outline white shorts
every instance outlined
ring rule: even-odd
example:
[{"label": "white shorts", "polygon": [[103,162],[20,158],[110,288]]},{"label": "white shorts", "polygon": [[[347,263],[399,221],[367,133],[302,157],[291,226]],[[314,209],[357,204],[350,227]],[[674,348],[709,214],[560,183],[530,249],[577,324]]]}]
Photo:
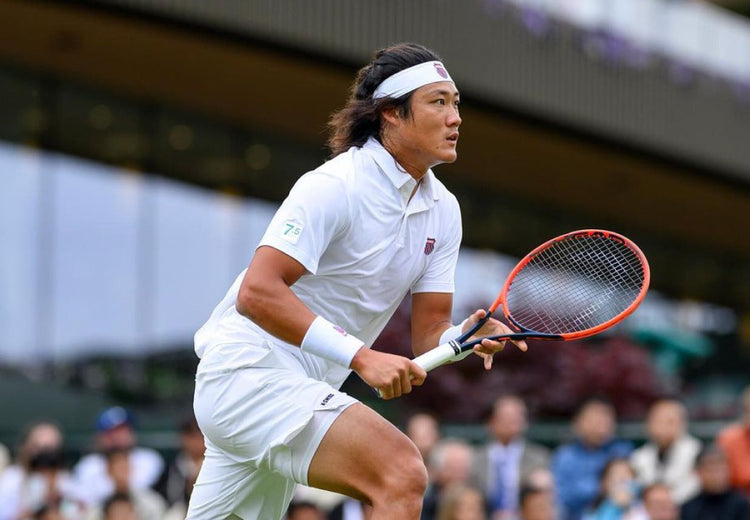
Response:
[{"label": "white shorts", "polygon": [[[284,347],[273,347],[251,367],[213,372],[198,369],[194,402],[196,417],[206,439],[206,456],[191,497],[187,520],[226,519],[233,515],[244,520],[280,520],[288,507],[296,483],[306,484],[311,461],[324,436],[337,417],[356,400],[326,383],[309,377],[296,357]],[[204,356],[200,365],[211,365],[211,356],[232,355],[231,349],[248,347],[235,345],[219,347]]]}]

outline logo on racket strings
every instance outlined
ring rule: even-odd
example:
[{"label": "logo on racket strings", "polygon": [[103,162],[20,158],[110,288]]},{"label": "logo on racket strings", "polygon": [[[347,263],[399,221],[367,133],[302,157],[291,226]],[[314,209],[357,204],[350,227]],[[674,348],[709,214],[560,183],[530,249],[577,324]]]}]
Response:
[{"label": "logo on racket strings", "polygon": [[427,238],[424,249],[424,254],[426,255],[430,255],[433,251],[435,247],[436,239],[434,238]]}]

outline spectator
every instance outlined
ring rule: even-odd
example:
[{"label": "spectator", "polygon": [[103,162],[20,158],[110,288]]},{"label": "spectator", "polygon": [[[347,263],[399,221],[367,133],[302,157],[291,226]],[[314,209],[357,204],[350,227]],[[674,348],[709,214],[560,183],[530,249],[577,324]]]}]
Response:
[{"label": "spectator", "polygon": [[74,468],[74,475],[80,486],[85,492],[85,500],[92,505],[98,505],[114,492],[114,484],[107,474],[107,465],[104,453],[113,450],[129,450],[132,470],[130,473],[131,481],[130,489],[135,490],[150,488],[156,484],[164,469],[163,458],[155,450],[136,446],[136,435],[133,429],[133,418],[129,411],[121,407],[113,407],[105,410],[100,414],[96,422],[96,432],[95,443],[97,452],[84,456]]},{"label": "spectator", "polygon": [[474,455],[471,447],[463,441],[455,439],[446,439],[437,444],[432,452],[428,470],[431,476],[425,496],[421,520],[432,520],[436,517],[438,506],[444,493],[451,487],[455,485],[468,485],[471,479],[471,472],[474,461]]},{"label": "spectator", "polygon": [[104,502],[103,509],[104,520],[138,520],[135,506],[130,496],[126,494],[115,493]]},{"label": "spectator", "polygon": [[2,444],[0,444],[0,475],[7,468],[10,463],[10,457],[8,449]]},{"label": "spectator", "polygon": [[32,516],[31,515],[32,520],[67,520],[60,510],[60,504],[57,502],[52,502],[42,506],[35,511]]},{"label": "spectator", "polygon": [[585,520],[649,520],[638,498],[638,488],[635,473],[627,458],[617,457],[609,460],[602,471],[599,494],[584,517]]},{"label": "spectator", "polygon": [[65,466],[62,433],[56,425],[49,422],[39,422],[28,427],[23,434],[18,450],[16,464],[9,466],[0,476],[0,520],[14,520],[31,516],[35,512],[52,508],[53,504],[62,503],[74,514],[82,514],[84,509],[79,492]]},{"label": "spectator", "polygon": [[[528,487],[541,490],[550,491],[554,496],[556,492],[556,488],[554,480],[554,476],[548,467],[540,467],[532,469],[528,474],[526,474],[521,482],[521,487]],[[519,503],[520,501],[520,492],[519,494]]]},{"label": "spectator", "polygon": [[368,520],[370,517],[372,509],[370,506],[352,498],[347,498],[334,507],[328,516],[328,520]]},{"label": "spectator", "polygon": [[646,487],[642,493],[642,501],[649,520],[679,520],[679,509],[672,496],[672,489],[669,485],[657,482]]},{"label": "spectator", "polygon": [[750,453],[750,385],[744,391],[742,397],[742,414],[740,423],[728,427],[721,432],[718,437],[718,444],[723,448],[728,460],[730,471],[730,480],[732,485],[750,499]]},{"label": "spectator", "polygon": [[[112,496],[119,495],[128,496],[136,514],[137,520],[162,520],[166,510],[166,503],[160,495],[149,488],[141,489],[132,489],[132,482],[131,453],[126,449],[113,449],[106,453],[106,469],[107,475],[113,486]],[[93,507],[89,516],[89,520],[106,520],[106,508]]]},{"label": "spectator", "polygon": [[315,504],[311,502],[292,502],[287,511],[286,520],[327,520],[321,509]]},{"label": "spectator", "polygon": [[440,499],[436,520],[486,520],[487,516],[484,497],[479,489],[461,484],[456,484],[445,490]]},{"label": "spectator", "polygon": [[524,484],[521,488],[519,495],[519,520],[558,520],[558,515],[554,493],[551,489],[547,488]]},{"label": "spectator", "polygon": [[[704,448],[698,456],[696,462],[696,468],[701,486],[700,493],[682,506],[681,515],[681,520],[706,520],[710,519],[725,520],[750,520],[750,504],[745,496],[731,487],[730,470],[726,455],[717,444]],[[746,465],[749,459],[743,461]]]},{"label": "spectator", "polygon": [[686,433],[687,413],[683,404],[674,399],[663,399],[655,403],[648,412],[647,422],[648,442],[632,453],[631,462],[642,485],[650,485],[658,481],[669,485],[672,489],[672,497],[680,505],[697,494],[699,489],[698,479],[693,470],[696,457],[701,447],[700,441]]},{"label": "spectator", "polygon": [[192,412],[180,425],[180,450],[173,461],[166,468],[155,488],[165,499],[170,508],[166,518],[185,518],[187,507],[192,490],[203,460],[205,449],[204,437]]},{"label": "spectator", "polygon": [[526,406],[521,398],[512,395],[500,396],[495,402],[488,424],[491,441],[480,449],[475,468],[476,480],[488,499],[493,519],[515,517],[518,512],[518,496],[521,482],[533,469],[549,467],[549,451],[545,448],[524,439],[528,424]]},{"label": "spectator", "polygon": [[429,461],[431,452],[440,439],[439,425],[435,417],[427,413],[417,413],[409,418],[406,424],[405,433],[409,437],[419,450],[422,456],[424,461]]},{"label": "spectator", "polygon": [[607,462],[613,457],[628,457],[632,450],[631,444],[614,438],[616,421],[614,408],[609,402],[600,398],[592,398],[582,404],[573,417],[573,426],[576,436],[576,440],[559,448],[554,454],[552,466],[564,517],[568,520],[579,520],[585,509],[596,498],[599,488],[599,476]]}]

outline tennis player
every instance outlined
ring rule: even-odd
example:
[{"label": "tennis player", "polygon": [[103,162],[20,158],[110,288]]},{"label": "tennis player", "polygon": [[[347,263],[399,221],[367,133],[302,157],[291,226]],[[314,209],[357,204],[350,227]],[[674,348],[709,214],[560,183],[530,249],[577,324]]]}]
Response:
[{"label": "tennis player", "polygon": [[[433,174],[431,166],[455,161],[460,124],[459,93],[446,68],[432,51],[416,44],[400,44],[377,52],[372,62],[359,71],[346,106],[332,117],[330,144],[334,158],[299,179],[269,225],[246,271],[241,273],[203,327],[196,333],[195,344],[199,358],[194,404],[197,419],[206,439],[206,456],[190,501],[188,519],[279,520],[291,500],[295,482],[346,494],[373,506],[372,520],[418,520],[426,484],[426,470],[418,450],[408,438],[378,414],[338,389],[352,370],[387,399],[401,396],[424,382],[427,373],[409,359],[369,349],[405,295],[411,291],[413,352],[417,355],[453,339],[485,315],[480,309],[459,325],[450,325],[454,274],[462,231],[458,201]],[[474,349],[490,368],[493,356],[504,344],[487,340]],[[507,332],[505,325],[491,319],[479,332],[482,336]]]}]

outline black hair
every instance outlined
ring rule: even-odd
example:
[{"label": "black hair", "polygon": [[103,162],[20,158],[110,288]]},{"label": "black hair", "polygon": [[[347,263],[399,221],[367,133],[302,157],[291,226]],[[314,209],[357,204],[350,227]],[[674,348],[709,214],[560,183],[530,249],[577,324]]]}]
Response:
[{"label": "black hair", "polygon": [[345,106],[331,116],[328,124],[330,132],[328,145],[334,157],[354,146],[361,146],[371,137],[380,138],[383,110],[397,108],[404,118],[410,115],[411,92],[397,98],[384,97],[373,101],[373,94],[377,87],[387,78],[412,66],[431,61],[439,61],[440,57],[433,51],[415,43],[399,43],[376,52],[371,62],[358,71],[356,78],[351,88],[350,96]]}]

